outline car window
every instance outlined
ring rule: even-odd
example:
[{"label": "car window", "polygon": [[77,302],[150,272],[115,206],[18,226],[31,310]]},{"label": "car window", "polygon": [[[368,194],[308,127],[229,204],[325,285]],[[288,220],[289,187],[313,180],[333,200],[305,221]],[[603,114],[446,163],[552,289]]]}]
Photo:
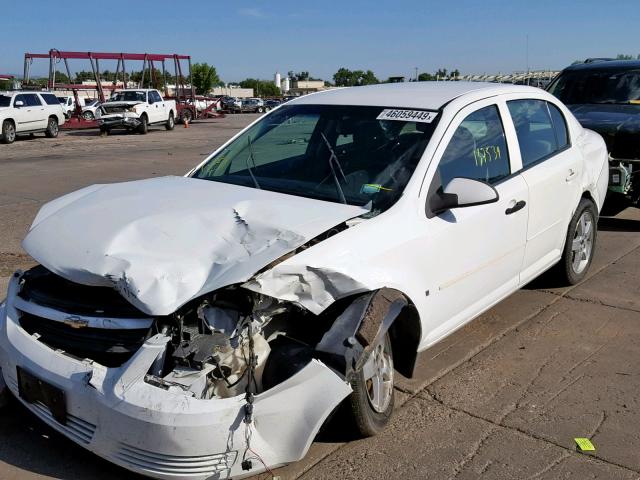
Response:
[{"label": "car window", "polygon": [[27,101],[24,94],[23,96],[21,93],[21,95],[17,95],[15,96],[14,105],[15,106],[17,102],[21,101],[23,102],[23,106],[27,106]]},{"label": "car window", "polygon": [[25,94],[24,96],[26,100],[26,105],[29,106],[38,106],[42,105],[42,103],[36,94]]},{"label": "car window", "polygon": [[151,91],[149,94],[149,95],[153,102],[161,102],[162,100],[162,99],[157,91]]},{"label": "car window", "polygon": [[558,150],[558,145],[549,110],[546,101],[528,99],[526,100],[516,100],[507,102],[508,107],[513,120],[516,131],[522,159],[523,167],[531,165],[549,156]]},{"label": "car window", "polygon": [[492,184],[506,177],[510,174],[509,156],[502,122],[496,104],[478,110],[467,116],[456,129],[440,161],[438,169],[442,185],[445,186],[455,177],[471,178]]},{"label": "car window", "polygon": [[556,135],[557,147],[559,150],[569,145],[568,137],[568,131],[566,122],[564,117],[558,107],[551,103],[547,103],[551,117],[553,125],[554,130]]},{"label": "car window", "polygon": [[45,102],[49,105],[59,105],[59,102],[56,96],[52,94],[41,94],[41,96]]},{"label": "car window", "polygon": [[9,107],[10,105],[11,100],[11,96],[5,95],[1,95],[0,93],[0,107]]}]

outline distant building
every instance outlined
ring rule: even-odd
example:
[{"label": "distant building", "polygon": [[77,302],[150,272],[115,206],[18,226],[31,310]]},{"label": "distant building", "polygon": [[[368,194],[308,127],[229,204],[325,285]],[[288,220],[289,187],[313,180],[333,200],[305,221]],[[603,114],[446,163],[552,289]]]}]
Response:
[{"label": "distant building", "polygon": [[295,96],[300,96],[320,91],[327,89],[323,80],[292,80],[290,88],[288,90],[282,89],[290,95]]},{"label": "distant building", "polygon": [[394,77],[389,77],[388,82],[391,83],[401,83],[405,82],[405,77],[403,76],[392,76]]}]

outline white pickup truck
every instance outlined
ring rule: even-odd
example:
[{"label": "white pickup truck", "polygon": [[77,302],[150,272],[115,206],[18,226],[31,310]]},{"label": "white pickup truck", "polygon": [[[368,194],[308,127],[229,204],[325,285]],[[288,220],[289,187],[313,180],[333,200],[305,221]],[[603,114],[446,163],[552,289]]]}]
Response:
[{"label": "white pickup truck", "polygon": [[7,144],[13,143],[18,135],[44,132],[48,138],[54,138],[58,136],[59,128],[65,121],[63,109],[56,96],[48,92],[31,92],[14,91],[10,92],[0,92],[0,142]]},{"label": "white pickup truck", "polygon": [[146,134],[150,125],[164,125],[167,130],[171,130],[175,127],[176,110],[176,103],[172,100],[164,100],[158,91],[154,89],[128,89],[114,92],[109,100],[100,106],[95,113],[102,134],[108,134],[113,128],[122,128],[132,131],[136,131],[142,134]]}]

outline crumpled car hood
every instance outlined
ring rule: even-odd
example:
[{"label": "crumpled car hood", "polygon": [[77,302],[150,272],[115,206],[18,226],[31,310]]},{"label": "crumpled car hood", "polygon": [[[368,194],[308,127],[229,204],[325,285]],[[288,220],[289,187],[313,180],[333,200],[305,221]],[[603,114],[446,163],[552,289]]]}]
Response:
[{"label": "crumpled car hood", "polygon": [[343,222],[366,212],[363,208],[226,184],[182,177],[164,177],[146,180],[104,185],[94,185],[56,199],[42,207],[23,242],[23,248],[37,261],[53,272],[71,281],[88,285],[114,287],[137,308],[150,315],[168,315],[190,300],[221,287],[249,280],[256,272],[320,234]]}]

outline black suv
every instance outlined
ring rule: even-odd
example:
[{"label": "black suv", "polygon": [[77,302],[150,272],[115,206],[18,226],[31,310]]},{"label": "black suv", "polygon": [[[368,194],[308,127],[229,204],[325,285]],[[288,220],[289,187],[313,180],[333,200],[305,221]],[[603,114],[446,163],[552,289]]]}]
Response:
[{"label": "black suv", "polygon": [[547,90],[558,98],[570,108],[578,120],[584,127],[595,131],[602,135],[608,147],[610,166],[609,190],[607,201],[610,210],[618,211],[630,205],[640,206],[640,61],[599,59],[573,65],[565,69],[552,81]]}]

